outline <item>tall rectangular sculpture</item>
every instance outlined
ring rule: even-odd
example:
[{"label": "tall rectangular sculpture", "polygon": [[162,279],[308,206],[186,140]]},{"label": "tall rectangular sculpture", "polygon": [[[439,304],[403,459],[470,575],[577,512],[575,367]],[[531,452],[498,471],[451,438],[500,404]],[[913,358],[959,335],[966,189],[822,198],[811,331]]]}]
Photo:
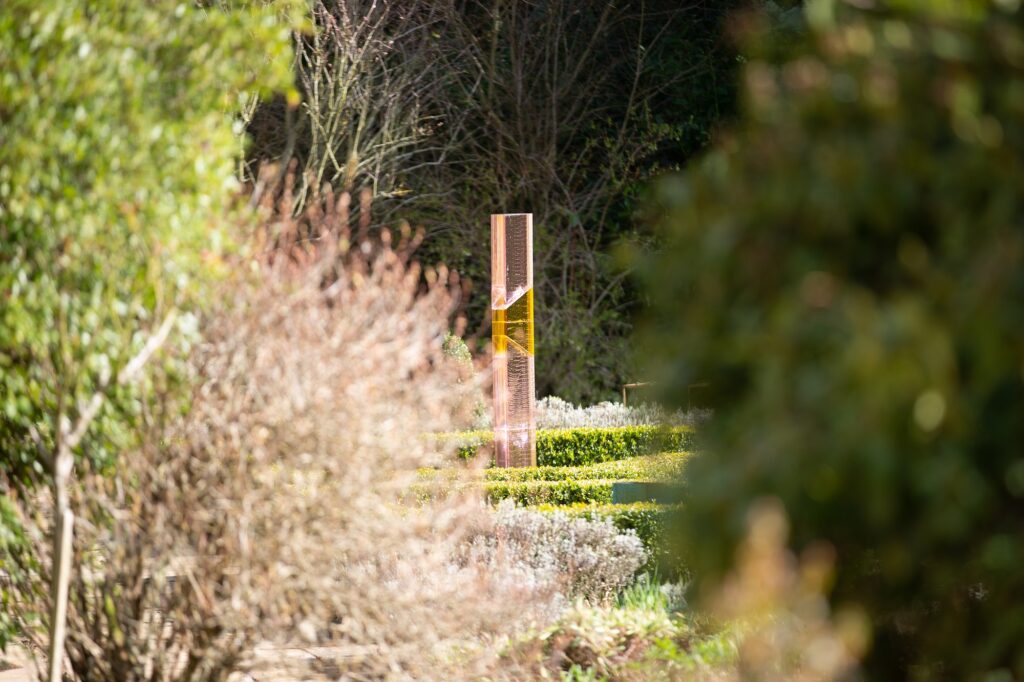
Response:
[{"label": "tall rectangular sculpture", "polygon": [[532,214],[499,214],[491,216],[492,285],[491,294],[493,365],[494,439],[496,464],[500,467],[536,466],[535,421],[534,330]]}]

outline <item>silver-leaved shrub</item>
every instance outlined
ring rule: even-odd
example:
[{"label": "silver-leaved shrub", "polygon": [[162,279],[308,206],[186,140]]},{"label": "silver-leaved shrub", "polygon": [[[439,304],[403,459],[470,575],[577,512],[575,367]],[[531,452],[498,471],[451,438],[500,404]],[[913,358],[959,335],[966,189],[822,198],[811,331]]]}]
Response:
[{"label": "silver-leaved shrub", "polygon": [[556,592],[562,596],[563,600],[553,600],[552,608],[566,605],[573,599],[580,598],[593,603],[607,602],[632,583],[638,571],[648,559],[646,548],[633,531],[620,531],[608,520],[595,520],[570,516],[560,512],[546,513],[517,506],[509,500],[497,506],[490,527],[482,530],[469,543],[462,558],[470,563],[491,565],[495,572],[505,573],[518,582],[527,581],[533,589]]}]

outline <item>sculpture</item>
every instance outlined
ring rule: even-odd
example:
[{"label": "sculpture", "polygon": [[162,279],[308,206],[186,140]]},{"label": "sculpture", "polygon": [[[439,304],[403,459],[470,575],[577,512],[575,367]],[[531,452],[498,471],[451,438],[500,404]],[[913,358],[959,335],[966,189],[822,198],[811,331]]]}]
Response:
[{"label": "sculpture", "polygon": [[536,466],[534,351],[532,214],[498,214],[491,216],[492,287],[491,292],[493,361],[493,395],[495,460],[498,467]]}]

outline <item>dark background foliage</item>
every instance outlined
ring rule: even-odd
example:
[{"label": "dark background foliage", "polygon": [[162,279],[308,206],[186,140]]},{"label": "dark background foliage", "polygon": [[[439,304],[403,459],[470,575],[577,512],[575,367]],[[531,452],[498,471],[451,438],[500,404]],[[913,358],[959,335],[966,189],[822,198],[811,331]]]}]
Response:
[{"label": "dark background foliage", "polygon": [[476,283],[464,306],[469,340],[481,350],[489,335],[489,213],[533,211],[535,222],[538,394],[589,402],[615,397],[622,383],[639,379],[627,342],[639,300],[625,270],[607,252],[619,239],[647,239],[635,232],[633,216],[644,183],[661,170],[680,168],[710,141],[716,128],[735,113],[735,79],[739,57],[727,33],[728,16],[751,3],[738,0],[631,0],[620,3],[581,3],[568,0],[487,3],[476,1],[369,3],[358,0],[332,0],[315,3],[313,17],[322,34],[297,41],[296,80],[305,98],[294,110],[281,99],[259,106],[248,121],[254,140],[248,173],[264,160],[299,166],[299,198],[327,182],[337,190],[373,189],[375,221],[387,223],[399,216],[428,228],[420,256],[427,261],[443,261]]}]

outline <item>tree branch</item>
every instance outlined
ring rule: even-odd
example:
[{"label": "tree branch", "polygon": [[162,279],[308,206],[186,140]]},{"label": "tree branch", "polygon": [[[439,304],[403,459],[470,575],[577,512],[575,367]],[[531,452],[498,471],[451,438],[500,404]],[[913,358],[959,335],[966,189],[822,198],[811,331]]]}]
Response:
[{"label": "tree branch", "polygon": [[[171,311],[164,320],[159,329],[150,337],[142,348],[121,370],[117,376],[117,384],[122,386],[130,383],[150,359],[155,352],[162,346],[170,332],[176,319],[177,311]],[[103,382],[82,410],[73,430],[65,434],[60,450],[65,450],[69,453],[79,444],[102,405],[109,382]],[[62,454],[58,453],[58,460]]]}]

